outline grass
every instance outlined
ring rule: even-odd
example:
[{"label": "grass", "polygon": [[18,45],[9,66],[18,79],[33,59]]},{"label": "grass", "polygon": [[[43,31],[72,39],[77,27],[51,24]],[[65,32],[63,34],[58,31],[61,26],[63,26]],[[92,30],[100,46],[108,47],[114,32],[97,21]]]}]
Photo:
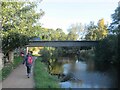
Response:
[{"label": "grass", "polygon": [[34,69],[34,74],[35,86],[36,90],[38,88],[60,88],[59,83],[59,79],[58,81],[57,77],[55,77],[49,74],[48,71],[47,66],[43,63],[41,62],[42,58],[38,57],[40,58],[36,59]]},{"label": "grass", "polygon": [[0,73],[1,75],[0,76],[3,81],[12,71],[14,69],[21,63],[22,63],[22,61],[21,57],[16,57],[15,56],[14,61],[13,63],[8,63],[3,67],[2,71],[0,71],[1,72],[3,73]]}]

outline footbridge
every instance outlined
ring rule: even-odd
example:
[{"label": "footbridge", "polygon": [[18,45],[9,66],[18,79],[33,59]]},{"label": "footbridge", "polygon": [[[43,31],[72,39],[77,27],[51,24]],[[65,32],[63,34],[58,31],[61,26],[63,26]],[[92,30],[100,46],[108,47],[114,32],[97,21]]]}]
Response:
[{"label": "footbridge", "polygon": [[99,42],[100,41],[41,41],[43,40],[39,41],[30,40],[28,45],[26,46],[29,47],[41,47],[39,46],[46,47],[84,47],[82,46],[88,47],[92,47],[96,46]]}]

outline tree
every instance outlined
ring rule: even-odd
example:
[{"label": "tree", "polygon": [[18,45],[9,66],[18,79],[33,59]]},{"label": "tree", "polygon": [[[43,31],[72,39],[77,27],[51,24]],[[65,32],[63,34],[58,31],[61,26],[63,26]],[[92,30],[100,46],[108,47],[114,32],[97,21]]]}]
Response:
[{"label": "tree", "polygon": [[87,28],[88,31],[87,32],[85,36],[85,39],[88,40],[100,40],[105,38],[106,36],[107,38],[108,32],[107,25],[105,25],[104,20],[105,19],[101,19],[99,20],[97,25],[94,24],[94,22],[90,22],[90,23]]},{"label": "tree", "polygon": [[37,26],[35,27],[36,31],[36,35],[42,39],[40,40],[66,40],[67,35],[64,33],[62,29],[58,28],[56,30],[52,29],[44,28],[40,29],[42,28],[39,26]]},{"label": "tree", "polygon": [[[110,26],[111,27],[110,31],[116,36],[117,36],[117,40],[116,45],[117,43],[117,47],[116,51],[117,51],[116,55],[117,59],[116,58],[117,62],[117,66],[116,64],[117,68],[118,72],[119,71],[120,61],[120,5],[114,10],[116,11],[112,14],[112,18],[113,20]],[[120,82],[118,79],[118,87],[120,90]],[[120,76],[120,73],[118,73],[118,76]]]},{"label": "tree", "polygon": [[105,19],[100,19],[98,22],[98,36],[99,34],[98,39],[105,39],[103,38],[107,37],[108,33],[107,25],[105,25],[104,20]]},{"label": "tree", "polygon": [[[110,32],[107,36],[107,37],[100,41],[99,45],[96,47],[95,54],[96,57],[95,62],[100,64],[97,64],[98,67],[98,65],[102,66],[105,65],[106,67],[109,66],[113,66],[117,69],[119,70],[120,60],[120,42],[119,44],[120,40],[120,32],[119,34],[120,30],[120,23],[119,25],[120,19],[120,7],[116,7],[118,8],[116,9],[114,14],[112,14],[112,17],[113,21],[110,26]],[[103,28],[100,26],[104,26],[102,24],[102,20],[101,23],[98,24],[101,29]],[[105,69],[104,67],[103,69]]]},{"label": "tree", "polygon": [[58,40],[66,40],[66,36],[67,36],[63,31],[62,29],[58,28],[57,28],[55,32],[56,32],[58,36]]},{"label": "tree", "polygon": [[110,31],[114,34],[119,34],[120,32],[120,6],[118,6],[115,10],[115,12],[110,16],[112,16],[112,20],[113,20],[110,26]]},{"label": "tree", "polygon": [[13,50],[18,47],[21,47],[27,44],[29,39],[30,39],[35,36],[35,32],[33,28],[35,23],[36,23],[39,18],[40,20],[40,18],[44,13],[45,12],[41,11],[38,13],[36,13],[35,8],[36,6],[37,8],[37,3],[33,2],[2,2],[1,6],[2,8],[2,36],[3,36],[2,43],[3,41],[2,46],[2,48],[5,55],[9,55],[8,57],[11,63],[13,59],[14,58],[10,56],[13,56]]},{"label": "tree", "polygon": [[117,51],[116,55],[117,59],[117,65],[119,68],[120,62],[120,6],[118,6],[115,10],[115,12],[111,15],[113,20],[110,26],[110,30],[112,33],[113,35],[114,33],[115,38],[117,35],[117,42],[116,43],[117,47],[116,51]]},{"label": "tree", "polygon": [[67,38],[67,40],[77,40],[78,39],[78,35],[73,32],[69,32]]},{"label": "tree", "polygon": [[97,38],[97,26],[93,23],[95,22],[90,22],[90,23],[87,27],[87,32],[85,36],[85,39],[88,40],[96,40]]},{"label": "tree", "polygon": [[[109,36],[100,41],[99,45],[96,47],[95,52],[95,61],[97,68],[99,68],[100,70],[100,68],[105,70],[105,68],[109,68],[111,65],[115,65],[116,66],[118,62],[117,59],[117,51],[116,53],[117,47],[117,37],[113,35],[109,35]],[[101,67],[104,66],[103,68]]]},{"label": "tree", "polygon": [[77,24],[73,24],[69,27],[68,32],[69,32],[68,35],[68,40],[79,40],[83,39],[86,32],[85,26],[82,25],[82,23],[75,23]]}]

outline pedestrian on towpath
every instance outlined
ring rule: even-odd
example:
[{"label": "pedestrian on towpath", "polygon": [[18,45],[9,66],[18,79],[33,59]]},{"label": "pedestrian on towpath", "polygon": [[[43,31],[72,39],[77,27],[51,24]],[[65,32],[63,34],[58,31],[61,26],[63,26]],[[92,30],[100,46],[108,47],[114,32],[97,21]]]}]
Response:
[{"label": "pedestrian on towpath", "polygon": [[32,52],[30,50],[25,57],[24,61],[23,59],[23,64],[25,64],[27,68],[27,77],[30,78],[31,70],[31,69],[33,62]]}]

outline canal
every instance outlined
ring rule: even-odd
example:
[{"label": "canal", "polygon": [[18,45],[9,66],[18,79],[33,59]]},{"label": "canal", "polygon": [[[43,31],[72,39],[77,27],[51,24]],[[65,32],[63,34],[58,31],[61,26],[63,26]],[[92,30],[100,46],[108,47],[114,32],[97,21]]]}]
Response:
[{"label": "canal", "polygon": [[61,59],[51,64],[50,73],[53,75],[58,75],[58,79],[59,78],[61,82],[60,83],[61,88],[116,88],[117,82],[117,76],[116,71],[112,68],[108,69],[110,70],[102,71],[96,70],[94,64],[93,60],[83,61],[85,60],[75,60],[75,58],[63,57],[61,58],[59,58]]}]

